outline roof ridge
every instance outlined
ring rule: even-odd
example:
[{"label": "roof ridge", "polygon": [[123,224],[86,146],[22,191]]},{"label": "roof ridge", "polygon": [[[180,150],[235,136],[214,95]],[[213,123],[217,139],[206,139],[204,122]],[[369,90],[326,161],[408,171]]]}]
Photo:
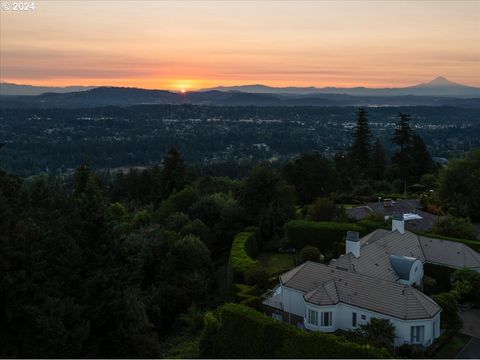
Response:
[{"label": "roof ridge", "polygon": [[307,261],[300,265],[295,268],[292,269],[283,274],[282,273],[279,277],[282,284],[284,283],[282,277],[282,276],[292,273],[289,279],[286,280],[286,283],[287,282],[293,278],[299,271],[305,267],[307,263],[311,262],[312,261],[308,260]]},{"label": "roof ridge", "polygon": [[427,261],[427,257],[424,251],[421,240],[420,241],[420,237],[419,235],[414,233],[414,235],[415,235],[418,242],[420,248],[423,255],[424,260]]},{"label": "roof ridge", "polygon": [[339,298],[338,293],[336,286],[336,282],[334,278],[331,279],[323,283],[322,285],[325,290],[325,292],[327,296],[330,300],[330,301],[335,302],[335,300],[331,298],[331,297],[328,290],[325,286],[327,284],[331,282],[333,282],[334,288],[335,288],[335,292],[337,296],[337,298]]},{"label": "roof ridge", "polygon": [[427,309],[419,298],[426,300],[434,304],[435,305],[439,306],[433,299],[426,295],[422,292],[418,290],[412,286],[408,286],[410,290],[411,293],[414,294],[418,302],[427,313],[429,313],[428,309]]}]

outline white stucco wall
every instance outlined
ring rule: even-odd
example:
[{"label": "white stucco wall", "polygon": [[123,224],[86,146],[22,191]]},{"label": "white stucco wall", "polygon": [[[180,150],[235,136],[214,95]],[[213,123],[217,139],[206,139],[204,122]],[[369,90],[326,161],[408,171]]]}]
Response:
[{"label": "white stucco wall", "polygon": [[[282,286],[282,299],[284,306],[284,310],[304,318],[304,327],[310,330],[326,332],[332,332],[338,329],[353,330],[352,321],[352,313],[357,312],[357,327],[368,323],[372,317],[386,319],[390,320],[395,327],[396,331],[396,336],[395,345],[399,346],[405,343],[410,343],[411,333],[411,326],[424,326],[424,341],[422,345],[429,346],[434,339],[440,337],[440,313],[431,319],[415,320],[403,320],[393,317],[372,311],[358,308],[348,304],[340,303],[328,306],[318,306],[304,301],[302,292]],[[332,312],[332,325],[329,327],[320,327],[321,321],[321,312]],[[314,326],[308,323],[307,319],[308,309],[314,310],[318,312],[318,326]],[[361,319],[363,314],[366,319]]]},{"label": "white stucco wall", "polygon": [[282,300],[284,308],[284,311],[303,317],[305,316],[305,304],[302,292],[283,286],[281,288]]}]

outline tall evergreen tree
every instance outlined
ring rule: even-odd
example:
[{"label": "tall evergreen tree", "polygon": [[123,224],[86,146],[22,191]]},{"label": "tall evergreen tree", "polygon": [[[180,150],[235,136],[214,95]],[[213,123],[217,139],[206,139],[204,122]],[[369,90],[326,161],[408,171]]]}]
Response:
[{"label": "tall evergreen tree", "polygon": [[400,152],[402,152],[411,142],[413,132],[411,128],[409,123],[412,117],[408,114],[400,113],[398,114],[399,118],[399,121],[397,125],[393,139],[392,139],[394,143],[400,146]]},{"label": "tall evergreen tree", "polygon": [[418,181],[422,175],[431,173],[435,172],[435,165],[426,145],[423,140],[419,135],[415,134],[412,137],[412,142],[410,152],[410,156],[411,160],[410,165],[410,174],[415,181]]},{"label": "tall evergreen tree", "polygon": [[173,193],[182,190],[186,184],[187,180],[187,172],[185,164],[180,154],[175,147],[171,147],[169,151],[163,161],[163,167],[160,181],[160,185],[162,193],[164,199]]},{"label": "tall evergreen tree", "polygon": [[409,175],[409,168],[411,160],[409,154],[409,146],[411,145],[413,133],[409,123],[411,119],[410,115],[402,113],[399,113],[399,120],[392,141],[401,148],[394,154],[392,158],[392,164],[403,181],[406,182]]},{"label": "tall evergreen tree", "polygon": [[353,134],[354,139],[353,143],[350,149],[350,157],[352,161],[353,166],[360,176],[364,178],[367,176],[370,160],[371,152],[371,148],[370,141],[371,135],[370,130],[368,124],[368,116],[366,110],[363,108],[359,108],[357,111],[357,123],[355,129],[354,136]]},{"label": "tall evergreen tree", "polygon": [[377,137],[375,142],[373,146],[371,160],[371,176],[376,180],[381,180],[384,178],[386,167],[386,159],[385,150],[383,145],[379,137]]}]

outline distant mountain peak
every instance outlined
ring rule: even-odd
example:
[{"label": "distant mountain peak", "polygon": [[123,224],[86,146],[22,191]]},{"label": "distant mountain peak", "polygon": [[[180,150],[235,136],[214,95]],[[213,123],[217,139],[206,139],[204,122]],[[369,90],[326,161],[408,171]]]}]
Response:
[{"label": "distant mountain peak", "polygon": [[462,86],[462,85],[451,81],[446,78],[442,76],[437,76],[436,78],[431,81],[422,85],[432,87],[439,87],[458,86]]}]

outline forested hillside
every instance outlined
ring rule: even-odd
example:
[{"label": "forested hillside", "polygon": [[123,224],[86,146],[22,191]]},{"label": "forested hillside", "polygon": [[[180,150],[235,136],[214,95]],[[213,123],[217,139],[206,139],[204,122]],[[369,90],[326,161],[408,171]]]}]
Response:
[{"label": "forested hillside", "polygon": [[[259,249],[277,249],[284,245],[286,223],[293,219],[331,220],[351,223],[343,211],[344,203],[358,203],[384,196],[401,197],[406,190],[408,196],[422,197],[426,207],[441,213],[464,217],[462,224],[454,223],[447,229],[451,237],[469,225],[468,217],[478,218],[480,153],[474,152],[442,169],[435,165],[421,136],[411,125],[410,115],[401,113],[396,119],[387,140],[393,156],[384,153],[385,142],[376,138],[370,126],[369,115],[364,109],[358,109],[349,133],[348,146],[331,159],[313,151],[290,159],[282,167],[256,166],[245,177],[238,179],[196,173],[179,151],[172,146],[159,166],[111,174],[97,173],[85,165],[78,166],[71,175],[58,177],[51,173],[22,178],[4,170],[0,170],[0,357],[151,357],[198,356],[198,337],[203,325],[203,313],[239,296],[256,299],[257,294],[235,295],[233,277],[229,256],[234,236],[248,227],[257,235]],[[264,268],[259,267],[245,274],[246,281],[265,292],[274,276],[269,277]],[[337,250],[321,249],[327,258]],[[0,152],[7,151],[8,143]]]},{"label": "forested hillside", "polygon": [[[224,173],[233,176],[245,176],[249,171],[231,170],[256,161],[285,162],[301,153],[317,151],[331,158],[338,150],[346,151],[350,145],[352,129],[355,125],[355,107],[224,107],[181,105],[161,105],[157,106],[111,107],[91,109],[52,109],[40,110],[0,109],[0,143],[7,144],[0,153],[0,167],[21,176],[35,175],[41,172],[70,173],[81,164],[89,164],[93,170],[138,166],[144,167],[159,164],[170,146],[174,145],[181,151],[185,159],[203,172],[225,165]],[[412,116],[411,126],[424,140],[433,156],[449,158],[459,156],[480,145],[480,123],[478,110],[447,107],[386,107],[382,108],[369,108],[369,124],[373,139],[379,137],[389,157],[396,150],[391,140],[399,112],[407,113]]]}]

